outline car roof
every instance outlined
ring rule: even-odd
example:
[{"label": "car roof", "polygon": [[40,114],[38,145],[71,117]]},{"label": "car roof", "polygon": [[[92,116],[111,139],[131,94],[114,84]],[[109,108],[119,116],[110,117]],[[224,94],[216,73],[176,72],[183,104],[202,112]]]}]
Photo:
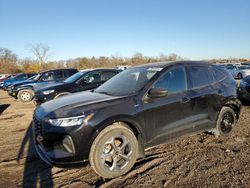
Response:
[{"label": "car roof", "polygon": [[60,69],[53,69],[41,71],[40,73],[50,72],[51,71],[64,70],[74,70],[79,71],[77,69],[73,68],[62,68]]},{"label": "car roof", "polygon": [[109,71],[107,70],[115,71],[119,71],[119,70],[112,68],[98,68],[94,69],[84,69],[79,71],[81,72],[85,72],[96,71],[100,70],[98,71],[102,70],[106,70]]},{"label": "car roof", "polygon": [[209,63],[205,61],[188,61],[182,60],[184,61],[170,61],[158,62],[145,64],[136,66],[134,67],[153,67],[164,68],[174,64],[175,65],[181,64],[184,65],[184,64],[187,65],[202,64],[204,65],[204,64],[208,65]]}]

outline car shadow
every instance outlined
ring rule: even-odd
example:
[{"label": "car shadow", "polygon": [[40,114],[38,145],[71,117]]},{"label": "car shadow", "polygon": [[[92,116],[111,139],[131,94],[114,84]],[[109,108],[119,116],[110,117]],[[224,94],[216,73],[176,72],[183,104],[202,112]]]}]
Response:
[{"label": "car shadow", "polygon": [[[30,187],[28,188],[37,187],[53,187],[53,181],[51,167],[42,161],[36,153],[35,148],[35,146],[33,138],[32,124],[31,122],[26,132],[21,144],[17,157],[17,162],[19,162],[22,157],[23,156],[25,159],[23,174],[22,188],[23,187]],[[26,156],[24,156],[25,147],[28,143],[28,147]]]},{"label": "car shadow", "polygon": [[0,115],[11,105],[9,104],[0,104]]}]

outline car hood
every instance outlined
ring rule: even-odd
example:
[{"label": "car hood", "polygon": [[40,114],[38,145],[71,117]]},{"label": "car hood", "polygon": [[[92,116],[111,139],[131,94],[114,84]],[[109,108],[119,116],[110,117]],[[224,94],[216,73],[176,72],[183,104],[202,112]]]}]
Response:
[{"label": "car hood", "polygon": [[80,92],[66,96],[53,100],[43,103],[43,104],[36,108],[35,113],[36,117],[40,119],[47,118],[59,118],[70,117],[79,116],[85,114],[89,112],[98,110],[98,108],[102,108],[119,103],[123,102],[122,98],[123,99],[127,98],[124,96],[112,96],[104,94],[97,93],[89,91],[82,91],[84,92]]},{"label": "car hood", "polygon": [[12,85],[15,87],[23,84],[31,83],[34,81],[32,80],[25,80],[21,81],[14,81]]}]

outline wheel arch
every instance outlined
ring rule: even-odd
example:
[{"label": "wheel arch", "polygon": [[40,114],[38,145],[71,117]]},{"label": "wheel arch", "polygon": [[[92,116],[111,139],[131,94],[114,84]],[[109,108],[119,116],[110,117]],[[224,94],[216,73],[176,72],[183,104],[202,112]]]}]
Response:
[{"label": "wheel arch", "polygon": [[139,149],[139,155],[138,157],[144,158],[145,156],[145,146],[144,148],[145,140],[145,136],[140,125],[133,117],[125,115],[126,116],[121,115],[123,116],[117,116],[111,117],[108,119],[102,122],[97,126],[96,127],[94,132],[91,137],[91,139],[89,144],[90,148],[95,139],[102,130],[108,126],[112,125],[112,124],[117,123],[126,124],[122,126],[127,126],[132,130],[136,137],[138,141]]},{"label": "wheel arch", "polygon": [[[221,109],[225,106],[232,108],[234,111],[235,112],[237,121],[239,120],[239,118],[241,110],[241,103],[239,99],[232,99],[230,100],[225,102],[221,108],[220,110],[221,112]],[[217,117],[218,119],[218,114]]]}]

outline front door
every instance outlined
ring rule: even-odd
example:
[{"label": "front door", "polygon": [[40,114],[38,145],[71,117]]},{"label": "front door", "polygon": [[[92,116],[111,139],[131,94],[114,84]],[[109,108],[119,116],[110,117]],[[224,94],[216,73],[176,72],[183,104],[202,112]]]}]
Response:
[{"label": "front door", "polygon": [[163,75],[158,79],[153,86],[155,88],[162,88],[166,89],[168,93],[165,97],[154,98],[148,101],[150,102],[144,104],[146,109],[150,109],[151,116],[147,111],[145,114],[145,118],[146,122],[152,122],[152,118],[154,118],[154,126],[150,125],[148,126],[150,130],[147,130],[154,134],[153,135],[149,143],[151,145],[162,143],[177,136],[190,132],[192,132],[193,126],[192,124],[193,122],[191,110],[191,106],[189,93],[187,90],[187,81],[185,67],[179,66],[170,69]]}]

